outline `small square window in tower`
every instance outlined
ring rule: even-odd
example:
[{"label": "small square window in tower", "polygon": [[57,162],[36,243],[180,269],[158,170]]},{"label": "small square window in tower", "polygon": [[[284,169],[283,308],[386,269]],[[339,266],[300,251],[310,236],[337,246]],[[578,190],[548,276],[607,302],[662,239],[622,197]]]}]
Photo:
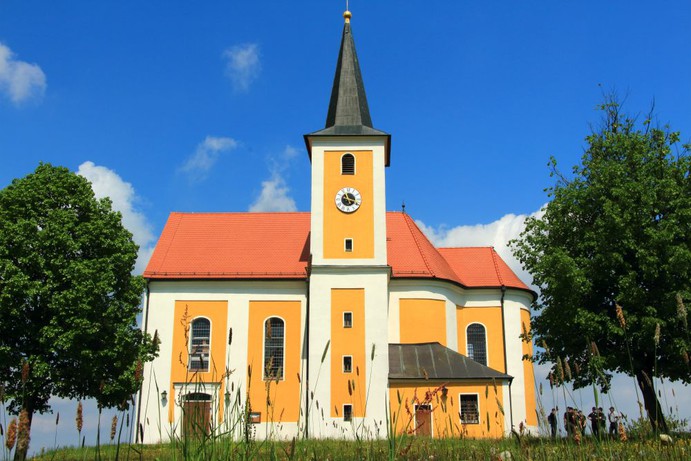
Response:
[{"label": "small square window in tower", "polygon": [[353,239],[351,238],[346,238],[344,241],[344,251],[347,252],[352,252],[353,250]]},{"label": "small square window in tower", "polygon": [[352,356],[343,356],[343,373],[352,373]]},{"label": "small square window in tower", "polygon": [[355,158],[351,153],[347,153],[342,156],[341,161],[341,175],[355,175]]},{"label": "small square window in tower", "polygon": [[352,328],[353,316],[352,312],[344,312],[343,315],[343,327],[346,328]]},{"label": "small square window in tower", "polygon": [[343,420],[346,421],[352,421],[352,405],[348,404],[344,404],[346,405],[343,405]]}]

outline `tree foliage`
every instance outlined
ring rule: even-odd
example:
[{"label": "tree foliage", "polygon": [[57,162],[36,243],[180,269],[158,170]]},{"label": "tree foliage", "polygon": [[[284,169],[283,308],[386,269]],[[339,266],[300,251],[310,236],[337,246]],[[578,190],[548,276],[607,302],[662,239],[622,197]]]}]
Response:
[{"label": "tree foliage", "polygon": [[156,352],[156,344],[136,325],[144,282],[141,277],[131,275],[137,257],[137,248],[130,233],[122,226],[120,214],[112,210],[109,199],[96,199],[89,181],[63,168],[42,164],[31,175],[15,180],[0,192],[0,383],[4,386],[10,409],[14,414],[26,409],[30,415],[49,410],[48,400],[52,395],[68,398],[94,398],[102,407],[125,406],[139,384],[135,375],[143,362],[151,360]]},{"label": "tree foliage", "polygon": [[513,245],[515,255],[532,276],[541,293],[536,305],[537,314],[532,323],[536,344],[545,348],[537,351],[535,359],[541,363],[554,363],[553,373],[558,380],[568,362],[574,387],[596,383],[606,391],[613,371],[636,376],[650,419],[664,429],[664,419],[652,383],[653,376],[691,383],[689,353],[691,346],[685,305],[691,297],[691,162],[688,145],[681,146],[679,133],[651,126],[651,116],[642,122],[623,113],[615,97],[609,97],[599,108],[603,113],[603,123],[586,138],[587,146],[580,166],[575,166],[569,179],[557,171],[555,159],[551,161],[556,184],[547,190],[551,200],[546,206],[542,217],[528,219],[525,230]]}]

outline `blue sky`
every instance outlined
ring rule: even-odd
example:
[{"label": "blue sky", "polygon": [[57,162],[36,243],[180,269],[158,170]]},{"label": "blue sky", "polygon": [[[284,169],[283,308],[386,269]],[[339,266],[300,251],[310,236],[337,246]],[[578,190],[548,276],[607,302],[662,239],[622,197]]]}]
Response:
[{"label": "blue sky", "polygon": [[[40,161],[65,166],[91,179],[98,194],[111,196],[142,248],[141,269],[170,211],[309,210],[309,162],[301,135],[323,128],[341,34],[345,1],[330,0],[234,2],[124,1],[120,2],[0,0],[0,188],[33,171]],[[613,89],[625,99],[628,112],[645,114],[654,100],[659,124],[670,123],[686,143],[691,137],[691,3],[685,0],[659,1],[430,1],[350,1],[353,31],[375,127],[392,134],[392,156],[387,178],[388,210],[400,210],[401,202],[438,245],[494,245],[510,261],[505,242],[519,233],[525,216],[537,212],[547,199],[543,189],[552,183],[546,163],[553,154],[565,172],[580,159],[589,129],[601,118],[595,109],[603,94]],[[690,400],[688,388],[677,387],[677,394]]]}]

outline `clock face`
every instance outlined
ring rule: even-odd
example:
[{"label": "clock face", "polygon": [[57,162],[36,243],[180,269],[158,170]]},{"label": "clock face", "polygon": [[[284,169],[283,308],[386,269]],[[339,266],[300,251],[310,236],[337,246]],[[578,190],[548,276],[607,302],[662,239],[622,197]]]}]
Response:
[{"label": "clock face", "polygon": [[338,191],[335,198],[335,203],[338,209],[346,213],[351,213],[355,211],[360,207],[361,203],[361,196],[357,189],[346,187]]}]

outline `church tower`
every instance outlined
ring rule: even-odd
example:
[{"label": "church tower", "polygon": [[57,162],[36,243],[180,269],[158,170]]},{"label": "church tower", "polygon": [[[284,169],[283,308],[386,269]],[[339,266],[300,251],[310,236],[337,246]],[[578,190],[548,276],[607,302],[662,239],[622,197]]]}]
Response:
[{"label": "church tower", "polygon": [[[340,436],[344,429],[359,427],[366,431],[375,431],[368,424],[385,419],[384,407],[380,399],[386,394],[388,370],[387,310],[390,269],[387,263],[385,169],[389,164],[391,135],[373,128],[350,24],[351,13],[347,10],[325,128],[304,136],[311,162],[311,213],[309,301],[308,325],[309,345],[309,388],[316,390],[314,398],[327,414],[317,413],[314,405],[309,416],[310,431],[335,431],[333,436]],[[369,403],[366,395],[373,396]]]}]

